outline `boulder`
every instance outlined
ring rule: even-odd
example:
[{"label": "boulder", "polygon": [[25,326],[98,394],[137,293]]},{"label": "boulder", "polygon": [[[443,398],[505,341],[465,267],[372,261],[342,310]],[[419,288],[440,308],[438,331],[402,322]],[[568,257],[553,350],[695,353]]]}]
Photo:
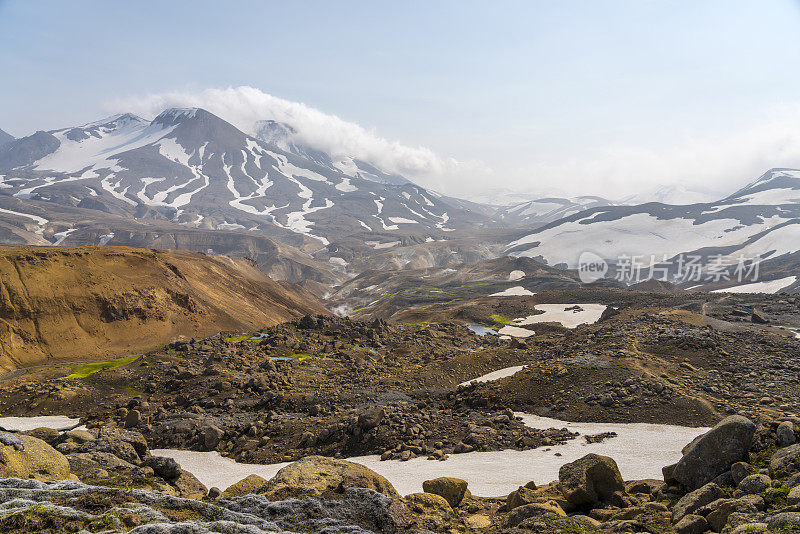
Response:
[{"label": "boulder", "polygon": [[751,316],[752,323],[763,324],[768,324],[770,321],[768,316],[762,311],[758,309],[754,309]]},{"label": "boulder", "polygon": [[448,502],[451,507],[457,507],[461,502],[467,490],[468,483],[462,479],[446,477],[441,477],[435,479],[424,481],[422,486],[424,492],[438,495],[442,497]]},{"label": "boulder", "polygon": [[770,463],[770,470],[774,473],[784,473],[788,474],[800,472],[800,443],[779,449],[771,456]]},{"label": "boulder", "polygon": [[745,495],[758,494],[763,492],[772,486],[772,481],[769,476],[762,474],[754,474],[746,477],[741,481],[737,487],[736,492],[737,495]]},{"label": "boulder", "polygon": [[22,433],[32,436],[42,440],[51,445],[53,445],[57,443],[60,437],[59,431],[55,429],[47,427],[39,427]]},{"label": "boulder", "polygon": [[684,455],[676,465],[672,473],[673,478],[689,489],[696,489],[711,481],[716,477],[729,470],[732,464],[746,459],[750,448],[755,430],[753,422],[741,416],[730,416],[722,421],[702,436],[691,443],[684,451]]},{"label": "boulder", "polygon": [[642,479],[644,480],[631,481],[626,484],[626,493],[631,494],[638,493],[643,494],[654,495],[666,485],[664,481],[653,479]]},{"label": "boulder", "polygon": [[621,493],[625,491],[625,485],[615,461],[611,458],[594,454],[589,454],[573,462],[563,465],[559,471],[559,487],[567,501],[577,506],[592,506],[602,502],[607,502],[613,500],[616,493]]},{"label": "boulder", "polygon": [[204,447],[208,450],[215,450],[216,448],[224,437],[224,432],[216,426],[210,425],[203,429],[202,434]]},{"label": "boulder", "polygon": [[174,459],[165,457],[151,456],[146,459],[142,465],[152,468],[155,474],[166,480],[172,480],[177,478],[181,475],[181,470],[179,464]]},{"label": "boulder", "polygon": [[424,492],[407,495],[404,500],[409,509],[414,512],[428,515],[438,513],[452,513],[452,508],[444,497],[430,493]]},{"label": "boulder", "polygon": [[752,495],[736,499],[719,499],[700,509],[699,514],[704,515],[712,531],[720,533],[725,526],[730,515],[734,513],[747,514],[755,514],[764,509],[764,501],[760,497]]},{"label": "boulder", "polygon": [[709,483],[685,495],[674,505],[672,517],[673,522],[679,522],[683,517],[696,511],[702,507],[725,496],[725,491],[720,487],[713,483]]},{"label": "boulder", "polygon": [[791,488],[787,496],[787,505],[792,506],[800,504],[800,484]]},{"label": "boulder", "polygon": [[770,531],[776,531],[796,529],[800,529],[800,512],[784,512],[771,516],[768,520],[767,524]]},{"label": "boulder", "polygon": [[272,500],[310,493],[314,495],[325,496],[340,494],[346,489],[351,487],[372,489],[377,492],[396,499],[401,497],[387,479],[362,465],[347,461],[318,456],[308,456],[281,469],[273,478],[269,480],[264,488],[266,495]]},{"label": "boulder", "polygon": [[566,517],[566,513],[560,508],[557,503],[551,501],[546,503],[532,503],[516,508],[506,515],[504,526],[512,528],[517,526],[524,521],[530,518],[540,516],[545,516]]},{"label": "boulder", "polygon": [[23,479],[34,478],[41,481],[64,480],[70,478],[70,470],[69,463],[66,457],[44,441],[29,435],[20,434],[12,436],[19,443],[16,447],[14,443],[10,445],[2,441],[0,445],[0,477],[9,478],[19,478]]},{"label": "boulder", "polygon": [[67,442],[81,443],[85,443],[91,441],[96,437],[89,432],[84,430],[73,429],[64,433],[62,437],[62,441]]},{"label": "boulder", "polygon": [[256,491],[267,483],[267,480],[255,474],[252,474],[228,487],[221,495],[222,498],[240,497],[249,494],[256,493]]},{"label": "boulder", "polygon": [[506,510],[511,510],[515,508],[541,500],[542,497],[534,490],[522,486],[509,494],[506,499]]},{"label": "boulder", "polygon": [[795,444],[797,440],[794,431],[794,424],[790,421],[783,421],[778,427],[776,433],[777,443],[778,447],[786,447]]},{"label": "boulder", "polygon": [[190,499],[202,500],[208,493],[207,488],[192,474],[187,471],[180,470],[179,476],[169,482],[176,488],[178,496]]},{"label": "boulder", "polygon": [[767,531],[768,525],[765,523],[744,523],[734,528],[729,534],[756,534]]},{"label": "boulder", "polygon": [[674,527],[677,534],[701,534],[708,530],[708,523],[703,516],[689,514],[684,516],[681,520],[676,523]]},{"label": "boulder", "polygon": [[743,479],[752,474],[753,470],[749,463],[745,462],[735,462],[731,467],[731,476],[733,480],[734,484],[738,485]]},{"label": "boulder", "polygon": [[488,515],[480,514],[468,516],[465,520],[465,524],[469,529],[476,530],[481,530],[488,529],[491,525],[491,519]]},{"label": "boulder", "polygon": [[358,416],[358,423],[364,431],[368,431],[378,426],[383,420],[385,416],[385,411],[383,407],[379,406],[374,406]]}]

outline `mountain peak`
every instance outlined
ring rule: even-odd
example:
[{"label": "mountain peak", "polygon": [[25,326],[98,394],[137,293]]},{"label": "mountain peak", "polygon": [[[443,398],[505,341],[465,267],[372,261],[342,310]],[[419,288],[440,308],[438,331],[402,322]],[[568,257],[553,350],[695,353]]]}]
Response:
[{"label": "mountain peak", "polygon": [[90,129],[100,127],[117,127],[133,123],[146,124],[146,120],[132,113],[119,113],[93,122],[87,123],[79,127],[81,129]]},{"label": "mountain peak", "polygon": [[800,169],[784,168],[772,168],[757,179],[728,197],[729,198],[736,198],[766,190],[773,189],[800,189]]},{"label": "mountain peak", "polygon": [[15,138],[11,135],[1,129],[0,130],[0,146],[1,146],[10,142],[14,140]]},{"label": "mountain peak", "polygon": [[159,124],[167,126],[175,125],[187,119],[194,119],[199,113],[211,115],[206,111],[200,108],[170,108],[161,112],[152,122],[154,124]]}]

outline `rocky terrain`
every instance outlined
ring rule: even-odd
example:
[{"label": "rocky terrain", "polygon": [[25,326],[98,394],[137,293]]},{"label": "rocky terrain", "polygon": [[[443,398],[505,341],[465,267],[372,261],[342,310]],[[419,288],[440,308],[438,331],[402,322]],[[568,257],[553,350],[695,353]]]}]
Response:
[{"label": "rocky terrain", "polygon": [[221,330],[262,328],[308,313],[325,313],[322,303],[306,291],[294,285],[273,281],[247,260],[214,257],[181,251],[157,251],[116,247],[63,248],[1,247],[0,252],[0,368],[10,370],[54,360],[78,361],[106,359],[152,349],[180,336],[208,336]]},{"label": "rocky terrain", "polygon": [[736,414],[727,418],[686,446],[679,462],[663,467],[663,480],[623,480],[614,459],[592,453],[560,467],[558,480],[545,484],[532,481],[502,498],[483,498],[472,495],[465,481],[455,478],[437,478],[423,482],[423,492],[401,496],[387,479],[358,464],[314,455],[286,466],[268,481],[254,474],[224,489],[206,488],[173,460],[150,455],[145,437],[140,432],[103,427],[89,431],[37,429],[20,434],[0,433],[0,501],[0,530],[7,532],[260,533],[271,532],[380,533],[411,532],[500,532],[573,533],[634,532],[692,534],[713,533],[800,532],[800,420],[793,418],[751,420]]},{"label": "rocky terrain", "polygon": [[[251,263],[184,252],[148,252],[109,248],[17,251],[16,264],[47,272],[49,287],[92,289],[94,298],[125,280],[125,265],[136,264],[139,277],[127,287],[144,290],[143,274],[172,282],[202,308],[203,318],[251,310],[250,320],[215,322],[213,331],[159,343],[156,339],[129,357],[91,363],[51,358],[4,375],[0,381],[0,413],[5,416],[62,415],[77,417],[86,428],[58,431],[44,428],[0,435],[0,532],[92,532],[532,532],[555,533],[636,532],[693,534],[789,530],[800,521],[796,451],[800,405],[800,345],[792,328],[800,328],[800,299],[790,295],[708,294],[654,283],[627,290],[603,284],[580,285],[571,272],[549,267],[527,258],[481,261],[462,265],[453,273],[440,268],[415,271],[401,277],[368,272],[345,285],[355,298],[368,299],[373,284],[386,296],[347,319],[298,305],[317,301],[299,289],[269,281]],[[504,497],[478,497],[458,478],[429,480],[421,493],[401,496],[387,479],[346,458],[375,454],[388,463],[423,458],[442,466],[470,451],[555,450],[578,439],[590,444],[616,438],[613,434],[579,436],[565,428],[531,428],[518,412],[572,421],[719,426],[684,449],[684,459],[664,469],[664,480],[623,480],[614,459],[593,455],[563,465],[557,481],[535,480]],[[253,475],[229,488],[208,488],[173,460],[152,455],[151,449],[182,449],[210,453],[249,463],[293,462],[270,481]],[[521,340],[494,334],[547,304],[580,310],[587,302],[606,306],[598,321],[569,328],[554,322],[525,326],[536,334]],[[131,331],[174,320],[168,314],[136,315],[124,301],[114,309]],[[495,380],[462,384],[487,373],[524,365],[520,371]],[[489,296],[516,286],[528,291],[518,296]],[[83,302],[68,309],[99,314]],[[92,275],[68,278],[69,268]],[[37,302],[33,287],[23,302]]]}]

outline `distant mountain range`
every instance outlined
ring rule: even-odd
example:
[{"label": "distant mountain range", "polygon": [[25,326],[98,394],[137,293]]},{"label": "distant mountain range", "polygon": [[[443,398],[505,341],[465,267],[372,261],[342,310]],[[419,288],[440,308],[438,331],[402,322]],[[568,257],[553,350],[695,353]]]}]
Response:
[{"label": "distant mountain range", "polygon": [[581,252],[589,250],[612,262],[621,255],[675,258],[681,254],[762,256],[767,271],[784,275],[800,262],[800,170],[774,169],[725,199],[709,201],[707,193],[666,185],[651,195],[666,202],[621,203],[594,196],[541,198],[501,207],[472,202],[434,192],[358,158],[336,157],[300,142],[291,126],[270,120],[258,120],[251,136],[203,109],[167,109],[150,121],[128,113],[80,126],[36,133],[17,139],[0,130],[0,242],[18,244],[114,244],[158,248],[174,248],[248,256],[273,275],[292,281],[313,280],[326,284],[371,268],[438,267],[504,254],[538,258],[552,265],[576,266]]},{"label": "distant mountain range", "polygon": [[286,125],[268,121],[260,122],[257,137],[249,136],[215,115],[201,109],[167,109],[150,122],[128,113],[80,126],[45,132],[10,141],[0,147],[0,186],[4,194],[20,199],[40,200],[139,219],[157,216],[177,223],[204,228],[266,233],[294,232],[319,241],[319,247],[341,237],[364,232],[414,234],[434,241],[455,230],[482,227],[488,219],[395,175],[385,173],[363,161],[348,158],[335,160],[326,154],[290,142]]},{"label": "distant mountain range", "polygon": [[15,138],[6,132],[0,129],[0,146],[4,145],[14,140]]},{"label": "distant mountain range", "polygon": [[[619,258],[638,256],[648,266],[653,255],[658,262],[666,258],[674,266],[680,255],[701,256],[703,265],[708,265],[722,255],[727,262],[759,257],[763,260],[762,273],[781,275],[800,273],[797,255],[800,250],[800,169],[772,169],[750,184],[729,196],[716,202],[685,205],[650,203],[631,206],[609,206],[593,208],[550,223],[515,239],[508,244],[505,252],[512,255],[540,258],[551,264],[563,264],[575,268],[583,251],[590,251],[609,261],[620,263]],[[734,285],[734,281],[715,280],[714,288]],[[705,271],[702,281],[707,282]]]}]

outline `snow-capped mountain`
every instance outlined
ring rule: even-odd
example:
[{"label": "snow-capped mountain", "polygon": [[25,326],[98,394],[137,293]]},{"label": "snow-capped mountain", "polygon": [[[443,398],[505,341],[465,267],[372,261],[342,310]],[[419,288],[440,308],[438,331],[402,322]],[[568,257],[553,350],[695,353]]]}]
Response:
[{"label": "snow-capped mountain", "polygon": [[593,208],[613,205],[613,203],[600,197],[590,196],[579,196],[581,197],[567,198],[552,197],[532,200],[499,209],[495,215],[497,219],[509,225],[533,227],[537,224],[544,224]]},{"label": "snow-capped mountain", "polygon": [[438,239],[455,229],[479,227],[486,219],[480,214],[472,213],[400,177],[384,173],[363,162],[350,159],[335,160],[328,155],[293,143],[287,126],[265,121],[259,124],[258,137],[249,136],[222,119],[202,109],[167,109],[150,122],[129,113],[77,127],[42,132],[11,141],[0,147],[0,194],[137,218],[156,217],[191,226],[271,234],[293,232],[318,240],[323,246],[339,238],[366,232],[414,235],[422,239]]},{"label": "snow-capped mountain", "polygon": [[707,265],[708,259],[722,255],[728,260],[740,257],[747,259],[758,257],[773,263],[800,251],[800,169],[772,169],[755,181],[725,199],[705,204],[675,205],[648,203],[639,205],[598,207],[553,222],[524,235],[508,244],[507,253],[518,256],[541,257],[551,264],[563,263],[576,268],[582,252],[592,252],[611,262],[618,262],[620,258],[638,257],[647,265],[652,257],[659,261],[665,258],[672,260],[682,255],[700,255]]},{"label": "snow-capped mountain", "polygon": [[11,135],[1,129],[0,130],[0,146],[1,146],[10,142],[14,140],[15,138]]},{"label": "snow-capped mountain", "polygon": [[698,188],[691,188],[681,185],[667,185],[644,191],[617,201],[615,204],[630,205],[641,204],[651,202],[656,202],[664,204],[681,205],[712,202],[722,197],[723,193],[715,191],[702,190]]}]

